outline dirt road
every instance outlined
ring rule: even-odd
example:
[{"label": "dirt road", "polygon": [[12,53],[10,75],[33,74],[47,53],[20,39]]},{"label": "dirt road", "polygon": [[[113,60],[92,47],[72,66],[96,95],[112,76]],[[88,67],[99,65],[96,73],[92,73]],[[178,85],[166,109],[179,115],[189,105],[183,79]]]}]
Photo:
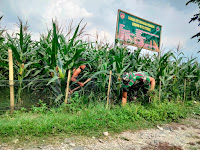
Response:
[{"label": "dirt road", "polygon": [[[173,123],[167,124],[163,126],[156,126],[154,129],[142,130],[134,132],[128,131],[115,135],[110,136],[109,133],[100,139],[95,137],[88,138],[76,137],[67,138],[56,144],[48,144],[36,146],[32,146],[20,148],[16,148],[19,150],[25,149],[28,150],[42,150],[40,149],[49,150],[88,150],[200,150],[200,116],[197,116],[183,120],[181,123]],[[13,149],[12,146],[7,146],[5,143],[4,145],[0,145],[0,149],[4,150]]]}]

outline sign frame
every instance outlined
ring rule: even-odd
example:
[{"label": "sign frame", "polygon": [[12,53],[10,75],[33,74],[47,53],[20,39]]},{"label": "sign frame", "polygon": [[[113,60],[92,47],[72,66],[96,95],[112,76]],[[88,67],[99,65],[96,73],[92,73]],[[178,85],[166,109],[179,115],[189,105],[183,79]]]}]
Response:
[{"label": "sign frame", "polygon": [[148,22],[152,24],[154,24],[158,26],[160,26],[160,35],[159,40],[160,38],[159,43],[158,50],[153,50],[149,48],[144,48],[145,42],[143,46],[139,46],[135,44],[129,43],[125,41],[122,42],[125,44],[132,45],[133,46],[146,49],[154,52],[158,52],[159,54],[160,50],[161,40],[162,29],[162,25],[160,25],[151,21],[149,21],[140,17],[134,15],[120,9],[118,9],[117,18],[116,27],[115,38],[115,42],[116,44],[117,36],[118,35],[119,35],[117,31],[118,31],[119,20],[120,12],[122,12],[129,15],[144,21]]}]

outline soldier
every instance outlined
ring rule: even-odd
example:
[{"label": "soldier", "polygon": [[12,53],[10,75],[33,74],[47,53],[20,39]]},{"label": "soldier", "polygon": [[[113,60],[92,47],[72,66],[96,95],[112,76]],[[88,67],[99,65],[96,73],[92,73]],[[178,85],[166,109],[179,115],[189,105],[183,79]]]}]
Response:
[{"label": "soldier", "polygon": [[[150,90],[151,91],[153,91],[155,87],[155,79],[151,77],[145,72],[141,72],[129,73],[125,72],[124,74],[123,72],[122,83],[122,89],[123,87],[122,96],[122,105],[124,106],[126,104],[127,100],[127,96],[128,92],[134,92],[135,96],[140,88],[141,88],[145,94]],[[134,97],[135,99],[137,98],[135,97]]]}]

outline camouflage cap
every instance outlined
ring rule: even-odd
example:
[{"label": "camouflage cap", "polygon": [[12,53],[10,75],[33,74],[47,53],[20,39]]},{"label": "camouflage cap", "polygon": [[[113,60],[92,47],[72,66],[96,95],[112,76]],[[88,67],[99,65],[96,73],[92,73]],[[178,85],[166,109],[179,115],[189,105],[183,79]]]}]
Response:
[{"label": "camouflage cap", "polygon": [[135,82],[135,80],[132,73],[129,73],[125,72],[124,74],[123,72],[122,79],[122,87],[125,88],[133,86]]},{"label": "camouflage cap", "polygon": [[129,77],[130,76],[129,73],[125,72],[126,73],[123,73],[122,79],[126,81],[129,81],[130,80]]},{"label": "camouflage cap", "polygon": [[123,72],[122,80],[124,84],[129,84],[130,80],[130,76],[129,73],[125,72],[124,74]]}]

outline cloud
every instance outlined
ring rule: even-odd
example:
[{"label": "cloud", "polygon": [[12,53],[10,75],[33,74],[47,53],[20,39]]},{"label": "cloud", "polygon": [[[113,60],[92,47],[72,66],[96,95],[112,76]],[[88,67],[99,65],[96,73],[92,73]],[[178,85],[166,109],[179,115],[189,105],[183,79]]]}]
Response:
[{"label": "cloud", "polygon": [[186,42],[191,36],[191,25],[187,23],[189,19],[193,14],[194,10],[189,13],[184,11],[186,9],[177,9],[176,7],[178,6],[182,8],[186,7],[185,2],[174,5],[171,1],[165,2],[167,1],[160,1],[156,3],[154,1],[150,1],[140,0],[142,1],[133,0],[109,1],[105,2],[104,0],[98,1],[87,0],[83,0],[81,6],[94,13],[94,15],[87,20],[91,23],[90,29],[95,27],[100,30],[103,30],[107,32],[111,35],[110,40],[112,41],[115,35],[116,21],[117,17],[117,9],[121,9],[130,13],[148,20],[162,25],[163,26],[162,30],[161,41],[165,46],[170,47],[176,47],[179,42],[184,46],[186,46]]},{"label": "cloud", "polygon": [[13,36],[17,35],[15,34],[20,32],[19,29],[19,28],[17,24],[8,23],[10,24],[7,24],[7,28],[6,31],[9,35]]},{"label": "cloud", "polygon": [[66,20],[75,19],[87,18],[92,16],[92,13],[90,13],[84,8],[80,6],[75,2],[77,1],[69,0],[68,1],[62,0],[58,0],[54,1],[51,1],[49,5],[48,5],[46,10],[42,16],[48,21],[52,19],[53,18],[57,18],[58,21],[62,23],[66,21]]},{"label": "cloud", "polygon": [[51,20],[57,18],[59,24],[64,25],[66,24],[66,22],[72,19],[79,19],[79,21],[83,18],[87,18],[93,15],[90,13],[84,8],[78,5],[79,2],[76,0],[55,0],[44,0],[40,1],[36,0],[28,0],[30,1],[24,0],[17,1],[11,0],[3,0],[2,4],[0,7],[0,9],[4,11],[3,12],[7,21],[5,24],[14,23],[18,21],[17,17],[18,17],[24,22],[28,20],[28,22],[30,26],[31,31],[36,32],[43,32],[45,31],[47,27],[51,28]]},{"label": "cloud", "polygon": [[110,34],[110,33],[103,30],[99,30],[95,28],[93,28],[87,31],[89,32],[87,32],[89,35],[89,39],[92,41],[96,41],[97,39],[97,41],[102,43],[105,44],[107,43],[112,44],[114,43],[114,39],[113,35]]},{"label": "cloud", "polygon": [[31,39],[34,40],[39,41],[40,39],[40,34],[37,32],[32,32],[31,35]]}]

